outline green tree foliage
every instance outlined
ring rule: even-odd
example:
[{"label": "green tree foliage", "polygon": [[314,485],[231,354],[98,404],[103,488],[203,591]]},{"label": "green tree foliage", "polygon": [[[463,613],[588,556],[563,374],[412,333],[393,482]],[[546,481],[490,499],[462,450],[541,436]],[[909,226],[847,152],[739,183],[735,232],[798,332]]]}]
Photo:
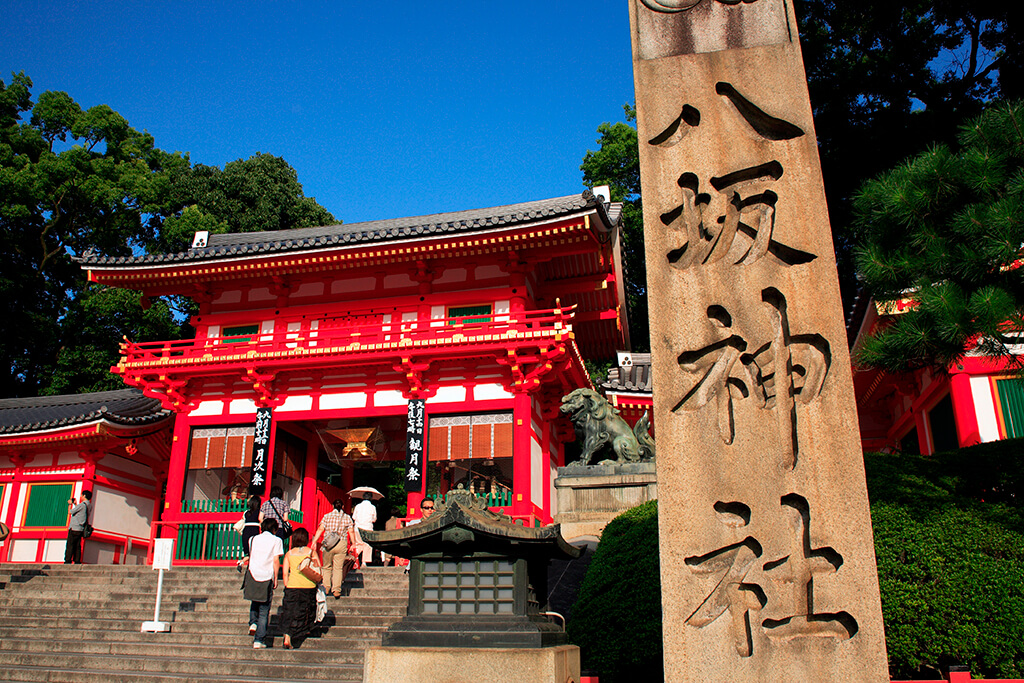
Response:
[{"label": "green tree foliage", "polygon": [[[611,201],[623,203],[622,215],[621,244],[632,350],[640,352],[648,351],[650,347],[649,338],[646,269],[644,246],[638,146],[636,128],[628,123],[618,122],[614,124],[605,122],[598,127],[600,149],[596,151],[588,150],[581,166],[584,184],[591,188],[603,185],[610,186]],[[627,122],[635,122],[636,108],[628,104],[624,108]]]},{"label": "green tree foliage", "polygon": [[207,230],[212,233],[281,230],[332,224],[336,219],[313,198],[305,196],[296,172],[284,159],[268,154],[258,153],[248,159],[230,162],[222,169],[212,166],[198,165],[173,177],[173,192],[179,205],[187,207],[180,215],[169,216],[154,247],[161,251],[172,252],[187,249],[196,230]]},{"label": "green tree foliage", "polygon": [[150,134],[137,131],[106,104],[83,110],[67,93],[48,91],[32,102],[32,81],[23,73],[16,73],[7,84],[0,80],[0,260],[0,312],[5,322],[5,333],[0,336],[0,396],[70,393],[116,386],[109,374],[123,335],[137,342],[181,336],[188,302],[162,301],[145,310],[136,295],[87,286],[85,274],[72,259],[92,248],[105,255],[125,256],[151,249],[176,251],[188,247],[194,230],[208,229],[214,232],[293,228],[335,222],[331,214],[303,194],[294,170],[280,158],[262,154],[226,165],[225,169],[191,165],[188,156],[159,150]]},{"label": "green tree foliage", "polygon": [[848,293],[853,282],[847,229],[852,217],[851,201],[861,183],[936,142],[952,142],[963,119],[979,114],[992,99],[1021,97],[1024,80],[1016,78],[1022,63],[1021,3],[966,3],[955,0],[871,0],[844,2],[837,0],[796,0],[795,4],[830,213],[839,252],[841,278]]},{"label": "green tree foliage", "polygon": [[607,525],[583,581],[567,627],[568,640],[580,647],[583,667],[598,670],[602,681],[613,683],[630,680],[654,683],[663,680],[660,578],[657,501],[650,501],[625,512]]},{"label": "green tree foliage", "polygon": [[[926,456],[867,454],[865,460],[890,670],[894,678],[935,678],[951,663],[967,664],[974,675],[1012,679],[1024,676],[1024,511],[1024,438],[985,444],[957,451]],[[571,642],[581,646],[585,665],[614,680],[661,680],[660,578],[657,563],[657,503],[650,502],[624,513],[607,526],[585,578],[567,628]]]},{"label": "green tree foliage", "polygon": [[957,150],[940,143],[865,185],[856,198],[857,266],[868,292],[881,301],[909,295],[918,304],[864,344],[859,361],[895,372],[927,364],[946,369],[977,344],[989,355],[1014,359],[1007,345],[1020,341],[1014,336],[1024,330],[1024,284],[1023,271],[1014,266],[1024,243],[1024,102],[996,106],[962,127]]},{"label": "green tree foliage", "polygon": [[[31,99],[31,80],[22,73],[13,76],[9,85],[0,81],[0,256],[5,264],[0,274],[0,303],[6,331],[0,338],[0,395],[30,395],[56,386],[54,373],[58,356],[79,345],[84,274],[70,257],[92,247],[110,255],[128,255],[158,228],[158,216],[166,210],[162,190],[169,171],[187,167],[188,159],[156,149],[152,136],[133,130],[123,118],[104,104],[83,111],[65,92],[45,92],[34,105]],[[135,333],[143,312],[137,303],[121,333]],[[121,334],[107,341],[116,350]],[[101,364],[96,358],[80,359],[91,365]],[[89,355],[84,347],[77,355]]]}]

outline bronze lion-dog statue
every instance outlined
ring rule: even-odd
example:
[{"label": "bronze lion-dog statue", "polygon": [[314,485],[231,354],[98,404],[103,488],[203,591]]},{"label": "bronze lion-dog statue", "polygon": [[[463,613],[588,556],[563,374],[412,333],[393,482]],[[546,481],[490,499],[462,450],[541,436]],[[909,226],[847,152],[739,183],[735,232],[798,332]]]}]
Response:
[{"label": "bronze lion-dog statue", "polygon": [[626,463],[650,461],[655,457],[654,441],[649,433],[649,420],[646,412],[632,430],[619,414],[618,410],[594,390],[587,388],[578,388],[562,398],[561,412],[568,414],[573,423],[577,435],[582,441],[581,457],[573,466],[588,466],[597,454],[610,451],[612,456],[598,462],[613,462]]}]

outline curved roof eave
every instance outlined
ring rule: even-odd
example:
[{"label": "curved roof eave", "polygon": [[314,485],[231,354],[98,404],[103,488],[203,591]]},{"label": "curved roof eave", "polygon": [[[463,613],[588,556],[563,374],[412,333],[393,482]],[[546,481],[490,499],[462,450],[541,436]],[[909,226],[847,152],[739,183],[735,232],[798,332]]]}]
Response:
[{"label": "curved roof eave", "polygon": [[582,194],[498,207],[352,224],[342,224],[278,231],[213,234],[206,247],[168,254],[157,253],[134,256],[106,256],[90,251],[73,258],[85,269],[114,270],[163,267],[190,263],[249,260],[290,253],[313,253],[341,248],[460,235],[468,235],[532,224],[539,225],[595,212],[601,220],[598,231],[616,233],[621,217],[621,204],[606,204],[587,190]]},{"label": "curved roof eave", "polygon": [[172,411],[163,408],[159,400],[147,397],[135,388],[114,391],[0,400],[0,435],[21,435],[46,433],[103,422],[122,428],[151,425],[171,418]]}]

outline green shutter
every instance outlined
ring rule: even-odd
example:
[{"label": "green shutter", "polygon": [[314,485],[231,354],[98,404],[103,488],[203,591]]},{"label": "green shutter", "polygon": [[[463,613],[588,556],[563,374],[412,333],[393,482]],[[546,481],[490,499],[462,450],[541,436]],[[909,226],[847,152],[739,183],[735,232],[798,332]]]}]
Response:
[{"label": "green shutter", "polygon": [[1017,379],[996,380],[997,389],[1004,419],[1007,438],[1012,438],[1024,436],[1024,382]]},{"label": "green shutter", "polygon": [[242,326],[224,327],[222,336],[226,338],[231,337],[235,337],[232,339],[226,339],[225,343],[249,343],[255,335],[259,332],[259,325],[244,325]]},{"label": "green shutter", "polygon": [[492,311],[490,304],[460,307],[450,307],[448,315],[449,318],[463,318],[462,320],[454,321],[450,324],[466,324],[491,321],[490,315]]},{"label": "green shutter", "polygon": [[30,488],[24,523],[25,527],[61,527],[67,525],[69,517],[68,500],[72,497],[73,484],[32,484]]}]

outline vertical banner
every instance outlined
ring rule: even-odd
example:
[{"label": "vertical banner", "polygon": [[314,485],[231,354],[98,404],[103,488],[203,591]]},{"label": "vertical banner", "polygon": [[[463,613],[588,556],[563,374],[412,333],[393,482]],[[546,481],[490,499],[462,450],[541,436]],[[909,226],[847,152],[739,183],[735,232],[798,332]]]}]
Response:
[{"label": "vertical banner", "polygon": [[406,474],[405,479],[407,492],[418,492],[422,490],[425,473],[425,401],[420,399],[413,399],[408,402],[408,418],[406,456]]},{"label": "vertical banner", "polygon": [[267,468],[270,440],[270,430],[272,415],[272,408],[258,408],[256,414],[252,455],[251,479],[248,494],[262,497],[266,491]]}]

